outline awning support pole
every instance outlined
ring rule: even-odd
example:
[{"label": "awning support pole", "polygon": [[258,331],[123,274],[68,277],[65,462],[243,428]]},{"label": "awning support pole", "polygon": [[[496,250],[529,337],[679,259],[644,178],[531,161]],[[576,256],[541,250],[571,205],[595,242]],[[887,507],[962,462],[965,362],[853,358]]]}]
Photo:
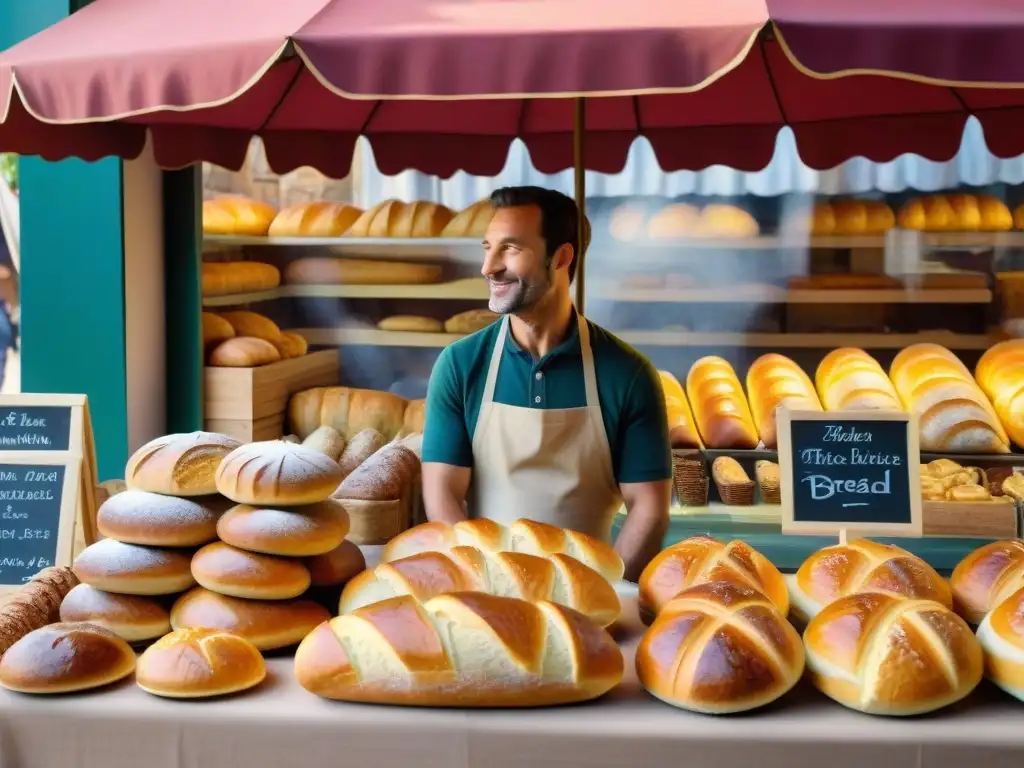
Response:
[{"label": "awning support pole", "polygon": [[585,119],[585,99],[581,97],[575,99],[575,111],[573,143],[575,198],[579,213],[577,238],[580,245],[579,252],[576,256],[575,289],[575,305],[579,314],[585,314],[585,283],[586,219],[584,137],[586,128]]}]

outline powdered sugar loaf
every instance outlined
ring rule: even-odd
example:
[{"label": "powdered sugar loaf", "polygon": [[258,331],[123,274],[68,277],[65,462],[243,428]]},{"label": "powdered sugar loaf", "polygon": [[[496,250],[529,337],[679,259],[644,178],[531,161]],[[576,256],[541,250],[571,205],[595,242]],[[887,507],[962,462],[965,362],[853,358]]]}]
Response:
[{"label": "powdered sugar loaf", "polygon": [[129,490],[111,497],[102,504],[97,514],[98,530],[104,536],[127,543],[161,547],[191,547],[203,545],[217,538],[217,521],[231,503],[220,496],[189,498],[172,497],[136,490]]},{"label": "powdered sugar loaf", "polygon": [[128,461],[125,473],[125,482],[130,489],[173,496],[187,497],[208,495],[216,493],[215,472],[226,455],[240,446],[240,442],[222,434],[198,431],[189,433],[167,435],[151,441],[136,451]]},{"label": "powdered sugar loaf", "polygon": [[339,485],[342,475],[341,467],[329,457],[313,449],[279,440],[246,444],[233,450],[222,462],[216,473],[216,484],[218,492],[239,504],[286,506],[313,504],[326,500]]}]

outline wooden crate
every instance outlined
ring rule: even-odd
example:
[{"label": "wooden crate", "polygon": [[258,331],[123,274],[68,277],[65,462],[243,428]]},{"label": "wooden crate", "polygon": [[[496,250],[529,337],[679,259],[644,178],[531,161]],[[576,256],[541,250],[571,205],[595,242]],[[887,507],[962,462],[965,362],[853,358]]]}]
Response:
[{"label": "wooden crate", "polygon": [[337,350],[323,350],[292,359],[253,368],[227,368],[206,366],[205,370],[204,421],[206,430],[226,434],[242,441],[270,440],[283,437],[288,401],[292,394],[313,387],[339,384],[339,366]]}]

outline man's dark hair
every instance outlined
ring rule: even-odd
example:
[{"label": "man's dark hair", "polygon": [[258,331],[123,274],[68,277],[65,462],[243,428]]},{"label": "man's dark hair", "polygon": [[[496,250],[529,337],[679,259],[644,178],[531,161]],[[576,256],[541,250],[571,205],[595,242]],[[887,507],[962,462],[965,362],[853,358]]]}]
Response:
[{"label": "man's dark hair", "polygon": [[[581,251],[578,240],[578,207],[574,200],[561,192],[535,186],[515,186],[496,189],[490,196],[491,205],[496,209],[529,206],[537,206],[541,212],[541,235],[545,241],[547,262],[550,266],[553,255],[558,248],[567,243],[572,247],[574,256],[568,267],[570,283],[574,278]],[[584,248],[589,244],[589,222],[586,222]]]}]

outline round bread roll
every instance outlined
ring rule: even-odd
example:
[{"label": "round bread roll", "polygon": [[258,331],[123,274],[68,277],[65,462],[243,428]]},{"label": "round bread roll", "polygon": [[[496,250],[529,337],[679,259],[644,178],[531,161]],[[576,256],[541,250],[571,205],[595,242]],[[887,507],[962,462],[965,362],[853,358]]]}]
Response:
[{"label": "round bread roll", "polygon": [[643,238],[645,231],[646,213],[642,207],[629,204],[623,204],[615,208],[610,215],[608,225],[609,233],[613,239],[622,242],[633,242]]},{"label": "round bread roll", "polygon": [[808,669],[812,682],[826,695],[843,705],[865,713],[883,715],[915,715],[930,712],[957,702],[969,694],[981,680],[983,669],[982,649],[966,622],[945,606],[932,600],[908,599],[890,594],[860,593],[844,597],[827,606],[811,620],[804,634]]},{"label": "round bread roll", "polygon": [[235,337],[235,331],[232,325],[222,317],[213,312],[202,312],[202,331],[203,335],[204,349],[209,350],[226,340]]},{"label": "round bread roll", "polygon": [[221,434],[200,431],[184,434],[173,434],[161,437],[149,442],[137,450],[128,461],[125,472],[125,482],[130,489],[145,491],[164,495],[189,497],[210,495],[217,492],[215,474],[224,457],[241,445],[239,441]]},{"label": "round bread roll", "polygon": [[878,543],[867,539],[856,539],[844,544],[824,548],[808,557],[795,575],[786,577],[790,595],[791,609],[798,621],[805,623],[825,606],[846,595],[863,592],[876,592],[902,598],[934,600],[952,609],[952,597],[949,585],[933,568],[920,558],[894,545]]},{"label": "round bread roll", "polygon": [[208,359],[208,366],[217,367],[250,368],[270,364],[282,360],[282,355],[275,344],[269,341],[253,337],[240,336],[225,341],[214,348],[210,353]]},{"label": "round bread roll", "polygon": [[9,648],[0,659],[0,685],[12,691],[36,694],[60,694],[86,690],[108,685],[124,678],[132,673],[136,664],[136,654],[125,641],[109,630],[87,623],[56,623],[30,632]]},{"label": "round bread roll", "polygon": [[651,216],[647,223],[647,236],[652,239],[680,239],[694,236],[700,229],[700,212],[696,207],[683,203],[675,203],[666,206]]},{"label": "round bread roll", "polygon": [[308,352],[308,343],[305,337],[293,332],[282,332],[280,339],[272,342],[279,352],[281,359],[291,359],[303,356]]},{"label": "round bread roll", "polygon": [[989,679],[1004,691],[1024,702],[1024,620],[1024,586],[997,604],[982,620],[976,635],[984,652],[986,672]]},{"label": "round bread roll", "polygon": [[320,452],[303,446],[276,440],[252,443],[239,447],[225,458],[216,473],[216,484],[218,492],[239,504],[278,506],[290,506],[314,504],[328,499],[338,487],[343,476],[339,464]]},{"label": "round bread roll", "polygon": [[79,584],[67,594],[60,606],[60,620],[64,622],[86,622],[105,628],[130,643],[144,642],[157,638],[170,631],[169,611],[155,599],[140,596],[108,593],[86,584]]},{"label": "round bread roll", "polygon": [[361,549],[353,542],[345,540],[335,549],[327,553],[304,559],[304,563],[311,575],[311,586],[318,587],[325,587],[343,585],[359,573],[366,569],[366,561]]},{"label": "round bread roll", "polygon": [[126,543],[162,547],[196,547],[217,539],[217,520],[232,503],[220,496],[186,498],[165,496],[144,491],[128,490],[110,497],[101,505],[97,513],[97,524],[100,535]]},{"label": "round bread roll", "polygon": [[191,571],[191,550],[156,548],[124,543],[111,539],[103,539],[82,551],[74,562],[73,569],[80,581],[101,590],[120,594],[153,596],[174,594],[190,588],[195,584]]},{"label": "round bread roll", "polygon": [[671,705],[696,712],[722,714],[745,711],[766,705],[784,695],[799,681],[804,669],[804,651],[799,634],[763,594],[746,586],[729,582],[707,582],[685,590],[667,604],[644,635],[636,652],[636,668],[639,682],[655,697]]},{"label": "round bread roll", "polygon": [[230,323],[238,337],[252,337],[262,339],[272,343],[280,341],[282,333],[278,325],[268,318],[258,313],[245,310],[221,312],[221,316]]},{"label": "round bread roll", "polygon": [[685,589],[698,584],[715,581],[725,581],[755,589],[765,595],[785,617],[789,611],[789,599],[786,583],[781,573],[768,559],[741,540],[724,544],[708,536],[696,536],[682,541],[665,549],[652,559],[642,573],[639,582],[639,605],[642,618],[649,623],[668,602]]},{"label": "round bread roll", "polygon": [[191,627],[218,629],[244,638],[263,651],[295,645],[317,626],[330,618],[329,612],[318,604],[308,600],[280,601],[262,601],[241,599],[214,593],[200,586],[182,595],[171,608],[171,625],[175,630]]},{"label": "round bread roll", "polygon": [[341,502],[329,499],[312,505],[279,509],[238,505],[227,512],[217,525],[217,532],[221,540],[235,547],[257,553],[289,557],[303,557],[325,554],[335,549],[341,544],[349,530],[349,517]]},{"label": "round bread roll", "polygon": [[969,553],[955,568],[950,578],[954,610],[971,624],[978,625],[987,613],[1012,593],[1024,586],[1024,541],[1019,540],[995,541]]},{"label": "round bread roll", "polygon": [[736,206],[721,204],[708,204],[701,212],[695,235],[706,238],[753,238],[760,234],[760,228],[758,222],[750,213]]},{"label": "round bread roll", "polygon": [[223,542],[215,542],[200,549],[192,559],[192,575],[201,586],[220,594],[248,599],[271,600],[285,600],[300,596],[310,585],[311,577],[304,565],[298,561],[244,551]]},{"label": "round bread roll", "polygon": [[147,649],[137,660],[136,682],[144,691],[157,696],[172,698],[205,698],[230,694],[250,689],[260,684],[266,677],[266,667],[261,652],[248,640],[217,629],[197,628],[185,628],[167,634]]}]

